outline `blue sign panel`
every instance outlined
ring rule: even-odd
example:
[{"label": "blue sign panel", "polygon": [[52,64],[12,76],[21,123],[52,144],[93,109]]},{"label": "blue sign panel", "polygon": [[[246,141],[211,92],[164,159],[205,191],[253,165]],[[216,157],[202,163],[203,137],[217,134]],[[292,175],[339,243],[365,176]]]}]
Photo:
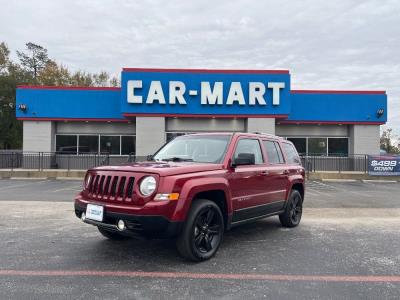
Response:
[{"label": "blue sign panel", "polygon": [[161,115],[194,115],[260,116],[279,116],[286,117],[290,112],[290,73],[285,71],[226,71],[174,70],[143,70],[139,69],[129,70],[122,71],[121,94],[121,111],[125,116],[130,115],[150,114]]},{"label": "blue sign panel", "polygon": [[392,176],[400,176],[400,156],[369,156],[368,159],[368,173],[369,175]]}]

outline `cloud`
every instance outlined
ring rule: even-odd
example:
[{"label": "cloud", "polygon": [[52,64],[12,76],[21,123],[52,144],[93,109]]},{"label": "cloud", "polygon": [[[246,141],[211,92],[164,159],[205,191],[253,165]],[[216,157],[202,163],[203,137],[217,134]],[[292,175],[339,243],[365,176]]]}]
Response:
[{"label": "cloud", "polygon": [[389,121],[387,125],[400,134],[400,17],[400,4],[397,0],[389,1],[372,0],[368,1],[324,1],[312,0],[294,1],[290,0],[272,1],[136,1],[80,1],[76,0],[12,1],[0,0],[0,36],[8,43],[12,50],[23,49],[26,42],[33,41],[48,48],[50,56],[75,70],[82,69],[94,72],[104,70],[117,75],[122,67],[244,68],[291,69],[293,89],[383,89],[387,91],[389,103]]}]

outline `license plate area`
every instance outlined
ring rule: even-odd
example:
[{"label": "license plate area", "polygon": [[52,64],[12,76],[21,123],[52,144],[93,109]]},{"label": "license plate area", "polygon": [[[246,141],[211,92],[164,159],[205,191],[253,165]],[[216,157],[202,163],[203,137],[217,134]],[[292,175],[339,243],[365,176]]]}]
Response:
[{"label": "license plate area", "polygon": [[104,207],[99,205],[89,204],[87,204],[86,211],[86,218],[89,219],[101,222],[103,221],[104,209]]}]

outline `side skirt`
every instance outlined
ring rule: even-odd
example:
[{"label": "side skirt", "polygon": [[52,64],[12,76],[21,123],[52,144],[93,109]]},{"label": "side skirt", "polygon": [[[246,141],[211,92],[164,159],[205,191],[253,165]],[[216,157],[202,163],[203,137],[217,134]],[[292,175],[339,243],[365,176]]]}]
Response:
[{"label": "side skirt", "polygon": [[278,201],[266,204],[240,209],[233,212],[232,218],[229,227],[234,226],[267,217],[279,214],[284,211],[284,206],[286,201],[282,200],[283,201]]},{"label": "side skirt", "polygon": [[230,229],[237,226],[248,223],[254,222],[254,221],[268,217],[275,216],[273,215],[278,215],[284,212],[284,210],[282,210],[268,214],[263,215],[251,218],[239,221],[233,222],[232,221],[230,225],[228,228]]}]

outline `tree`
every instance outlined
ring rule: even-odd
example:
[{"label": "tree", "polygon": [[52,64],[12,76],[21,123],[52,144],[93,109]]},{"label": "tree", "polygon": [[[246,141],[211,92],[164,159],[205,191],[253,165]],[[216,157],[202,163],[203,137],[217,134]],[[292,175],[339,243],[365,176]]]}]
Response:
[{"label": "tree", "polygon": [[21,63],[13,62],[10,58],[10,51],[7,45],[3,41],[0,44],[0,149],[20,149],[22,146],[22,121],[16,120],[16,87],[19,85],[40,84],[38,85],[61,86],[119,86],[120,82],[118,78],[110,78],[109,74],[103,71],[99,73],[90,73],[82,71],[71,72],[67,67],[52,60],[48,56],[47,51],[44,47],[30,42],[26,44],[26,52],[16,51]]},{"label": "tree", "polygon": [[45,67],[40,72],[38,76],[38,83],[42,85],[55,86],[63,86],[70,85],[71,81],[71,76],[69,71],[68,68],[64,67],[63,65],[59,65],[55,62],[51,60],[49,60]]},{"label": "tree", "polygon": [[35,44],[31,42],[26,43],[27,53],[17,51],[17,54],[20,60],[22,66],[32,73],[35,82],[37,81],[37,77],[39,72],[44,69],[49,61],[47,50],[43,47],[39,45]]},{"label": "tree", "polygon": [[388,153],[390,153],[395,154],[400,153],[400,148],[399,150],[398,145],[393,145],[394,136],[392,134],[392,130],[393,129],[389,128],[384,130],[383,131],[380,138],[380,148]]},{"label": "tree", "polygon": [[9,56],[10,52],[7,46],[3,41],[1,44],[0,42],[0,74],[6,71],[7,66],[9,62]]}]

